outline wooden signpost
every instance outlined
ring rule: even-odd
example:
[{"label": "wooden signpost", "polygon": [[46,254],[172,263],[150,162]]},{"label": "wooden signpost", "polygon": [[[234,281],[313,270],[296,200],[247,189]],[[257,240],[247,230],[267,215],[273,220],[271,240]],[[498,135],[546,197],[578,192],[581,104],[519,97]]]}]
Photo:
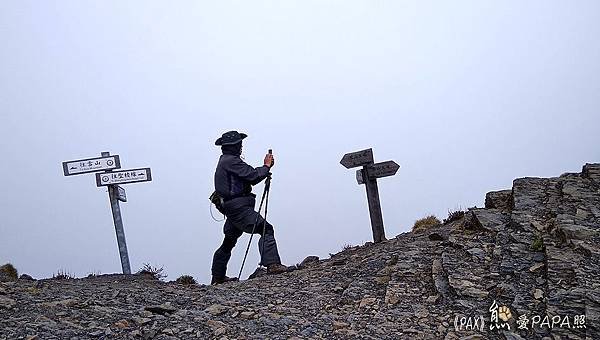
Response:
[{"label": "wooden signpost", "polygon": [[121,168],[120,159],[118,155],[111,155],[107,152],[102,152],[101,157],[63,162],[63,171],[65,176],[96,172],[96,183],[97,187],[108,186],[109,196],[119,251],[123,274],[131,274],[131,270],[119,202],[127,202],[126,191],[118,184],[125,184],[151,181],[152,179],[150,168],[144,168],[114,171],[112,170]]},{"label": "wooden signpost", "polygon": [[346,169],[362,166],[362,169],[357,170],[356,177],[358,184],[365,184],[372,229],[374,242],[379,242],[386,240],[381,209],[377,182],[377,178],[391,176],[395,175],[399,168],[399,165],[393,161],[389,161],[378,163],[374,163],[372,148],[359,151],[345,154],[340,162]]}]

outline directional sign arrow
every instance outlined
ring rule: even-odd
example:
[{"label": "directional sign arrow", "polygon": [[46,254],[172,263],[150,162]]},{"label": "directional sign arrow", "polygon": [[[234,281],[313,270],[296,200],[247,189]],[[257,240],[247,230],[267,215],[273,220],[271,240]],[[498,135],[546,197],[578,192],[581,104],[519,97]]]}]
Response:
[{"label": "directional sign arrow", "polygon": [[382,162],[370,165],[366,167],[367,171],[367,176],[371,179],[384,177],[391,176],[395,175],[400,167],[396,162],[392,161],[385,161],[387,162]]},{"label": "directional sign arrow", "polygon": [[69,176],[107,170],[118,169],[121,167],[119,155],[113,155],[111,156],[107,156],[92,158],[70,161],[63,162],[63,170],[65,176]]},{"label": "directional sign arrow", "polygon": [[143,182],[152,181],[151,168],[141,168],[139,169],[134,169],[117,171],[102,173],[96,173],[96,182],[98,187],[116,184],[121,184]]},{"label": "directional sign arrow", "polygon": [[344,155],[340,162],[343,166],[349,169],[352,168],[365,165],[374,164],[372,148],[350,153]]}]

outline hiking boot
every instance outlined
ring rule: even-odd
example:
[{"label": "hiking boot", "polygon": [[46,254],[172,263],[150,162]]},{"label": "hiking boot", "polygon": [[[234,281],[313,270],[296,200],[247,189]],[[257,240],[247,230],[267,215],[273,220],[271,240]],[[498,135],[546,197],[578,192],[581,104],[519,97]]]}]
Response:
[{"label": "hiking boot", "polygon": [[222,277],[212,276],[211,285],[224,284],[222,283],[238,281],[238,278],[234,277],[235,278],[231,278],[226,276]]},{"label": "hiking boot", "polygon": [[267,273],[270,274],[276,274],[285,272],[290,271],[291,268],[281,264],[271,264],[267,266]]}]

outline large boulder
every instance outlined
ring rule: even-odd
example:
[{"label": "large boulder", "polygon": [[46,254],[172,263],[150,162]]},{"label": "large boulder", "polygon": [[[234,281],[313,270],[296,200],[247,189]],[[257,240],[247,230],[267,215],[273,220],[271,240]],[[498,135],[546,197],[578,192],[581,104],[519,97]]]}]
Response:
[{"label": "large boulder", "polygon": [[485,208],[489,209],[512,210],[513,206],[513,195],[512,190],[504,190],[500,191],[494,191],[486,193],[485,204]]}]

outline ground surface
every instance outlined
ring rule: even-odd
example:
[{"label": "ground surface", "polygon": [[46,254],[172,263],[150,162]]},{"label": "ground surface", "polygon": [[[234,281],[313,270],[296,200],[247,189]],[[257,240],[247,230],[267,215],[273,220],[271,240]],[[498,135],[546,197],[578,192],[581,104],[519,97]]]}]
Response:
[{"label": "ground surface", "polygon": [[418,233],[405,233],[385,242],[349,248],[324,260],[307,259],[298,271],[217,286],[183,285],[158,281],[142,276],[109,275],[83,279],[30,281],[25,279],[0,283],[0,339],[45,339],[136,338],[157,339],[261,338],[276,339],[301,338],[427,339],[547,338],[600,339],[600,165],[587,165],[582,172],[549,179],[527,178],[515,180],[512,190],[490,193],[486,196],[486,208],[472,209],[456,220]]}]

